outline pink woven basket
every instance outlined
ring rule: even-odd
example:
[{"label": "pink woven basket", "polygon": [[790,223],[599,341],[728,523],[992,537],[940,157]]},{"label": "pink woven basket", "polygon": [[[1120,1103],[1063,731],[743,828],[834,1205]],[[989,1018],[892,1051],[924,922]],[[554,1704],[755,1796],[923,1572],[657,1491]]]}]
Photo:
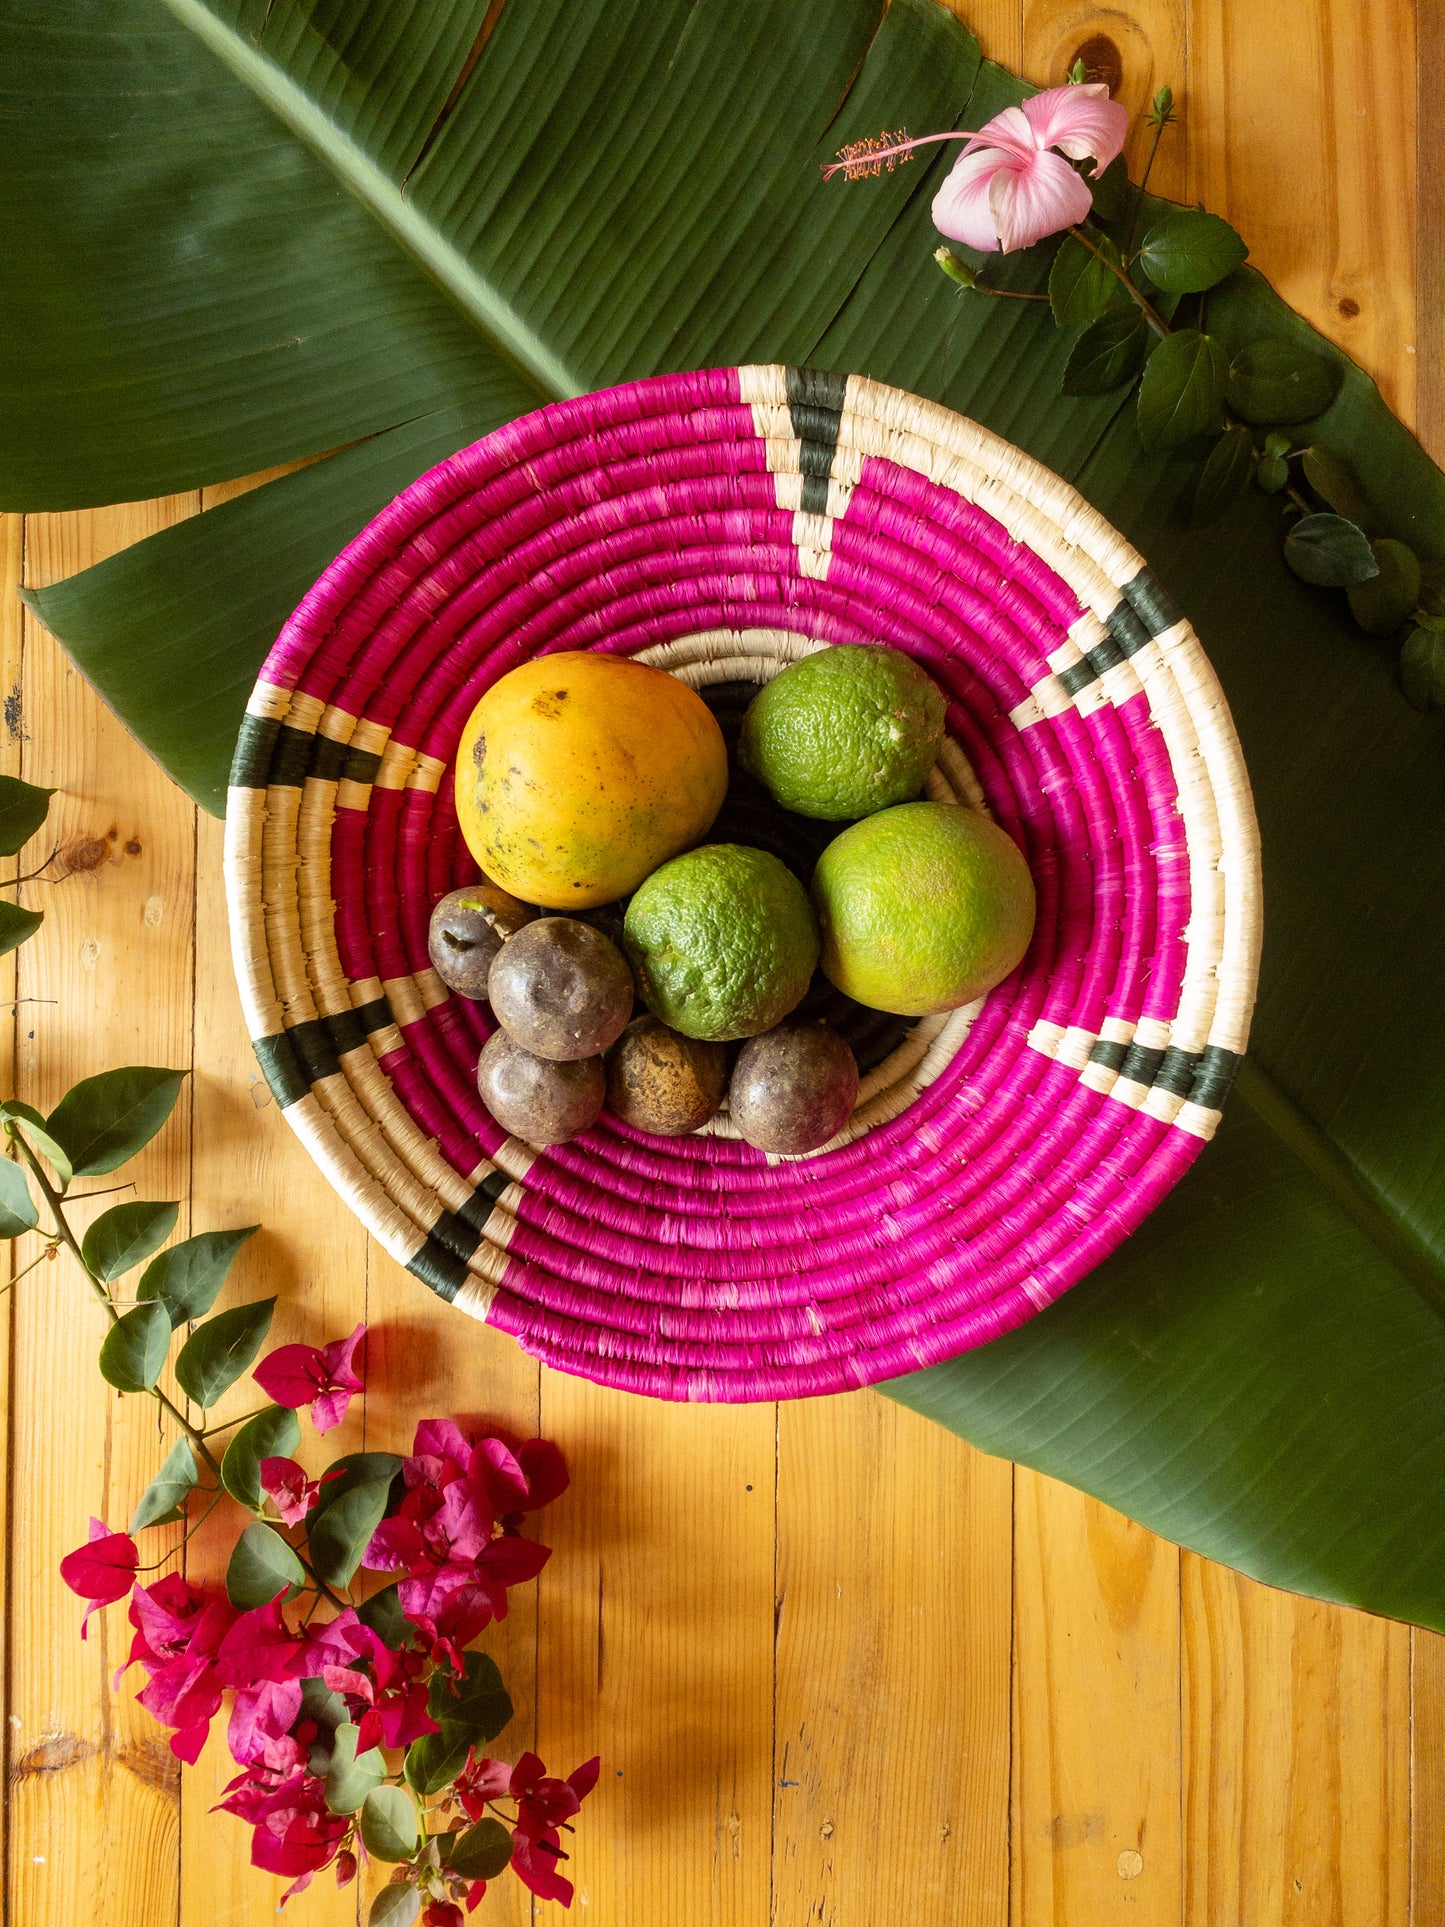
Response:
[{"label": "pink woven basket", "polygon": [[[666,1399],[743,1400],[825,1393],[907,1373],[999,1335],[1048,1304],[1118,1245],[1178,1179],[1211,1135],[1248,1034],[1260,925],[1257,831],[1239,748],[1219,686],[1192,631],[1131,547],[1060,478],[970,421],[864,378],[754,366],[661,377],[542,409],[465,449],[411,485],[325,572],[277,639],[250,702],[232,773],[225,860],[237,974],[256,1054],[289,1122],[384,1246],[433,1289],[560,1369]],[[542,1152],[503,1135],[477,1098],[473,1073],[489,1012],[446,992],[427,962],[427,917],[440,895],[477,874],[458,837],[448,776],[463,722],[486,686],[532,654],[586,648],[640,655],[697,685],[724,716],[788,659],[833,644],[880,641],[911,652],[947,691],[949,739],[929,791],[989,809],[1026,851],[1039,893],[1038,929],[1024,966],[978,1006],[911,1024],[849,1012],[865,1071],[856,1114],[835,1143],[805,1159],[771,1159],[740,1142],[723,1118],[692,1138],[651,1139],[609,1118],[575,1141]]]}]

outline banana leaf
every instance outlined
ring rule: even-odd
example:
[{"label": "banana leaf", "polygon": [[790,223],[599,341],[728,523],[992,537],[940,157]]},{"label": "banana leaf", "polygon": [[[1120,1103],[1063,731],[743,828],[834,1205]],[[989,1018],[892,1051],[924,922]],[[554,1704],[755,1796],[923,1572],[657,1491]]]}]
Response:
[{"label": "banana leaf", "polygon": [[[859,185],[823,184],[816,165],[846,140],[887,128],[973,127],[1024,92],[934,0],[831,0],[508,0],[494,23],[482,0],[442,9],[377,0],[10,0],[0,16],[0,245],[17,284],[0,310],[0,502],[19,508],[81,505],[182,489],[328,449],[340,451],[29,598],[116,710],[206,807],[220,808],[229,749],[248,686],[282,617],[340,545],[401,486],[445,452],[543,400],[666,368],[779,359],[871,374],[970,413],[1070,477],[1130,536],[1194,620],[1224,680],[1255,782],[1264,843],[1267,943],[1254,1043],[1223,1132],[1178,1190],[1114,1259],[1020,1332],[889,1389],[972,1440],[1094,1492],[1167,1536],[1268,1581],[1445,1629],[1445,1164],[1437,1120],[1445,1087],[1445,775],[1441,723],[1405,705],[1386,650],[1353,630],[1342,597],[1298,583],[1282,566],[1278,507],[1251,491],[1216,529],[1187,527],[1197,457],[1142,451],[1127,396],[1061,397],[1071,332],[1055,330],[1046,305],[961,293],[936,271],[928,206],[948,153]],[[1445,482],[1367,380],[1245,268],[1210,296],[1209,327],[1232,349],[1264,334],[1303,339],[1342,368],[1338,398],[1309,434],[1348,461],[1378,532],[1445,555]],[[1001,264],[1011,286],[1041,292],[1049,260],[1035,253]]]}]

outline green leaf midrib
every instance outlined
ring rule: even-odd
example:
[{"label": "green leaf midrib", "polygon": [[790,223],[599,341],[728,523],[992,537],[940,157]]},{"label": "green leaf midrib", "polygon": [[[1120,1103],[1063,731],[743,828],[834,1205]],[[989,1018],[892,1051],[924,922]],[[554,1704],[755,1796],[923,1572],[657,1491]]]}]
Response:
[{"label": "green leaf midrib", "polygon": [[512,365],[535,387],[541,402],[572,398],[587,392],[587,383],[552,351],[502,294],[416,205],[392,179],[334,124],[313,99],[244,35],[217,19],[203,0],[160,0],[290,131],[328,165],[343,186]]},{"label": "green leaf midrib", "polygon": [[1408,1229],[1355,1161],[1291,1098],[1253,1052],[1241,1064],[1232,1098],[1248,1106],[1266,1127],[1299,1158],[1339,1206],[1354,1221],[1436,1312],[1445,1317],[1445,1273],[1429,1244]]}]

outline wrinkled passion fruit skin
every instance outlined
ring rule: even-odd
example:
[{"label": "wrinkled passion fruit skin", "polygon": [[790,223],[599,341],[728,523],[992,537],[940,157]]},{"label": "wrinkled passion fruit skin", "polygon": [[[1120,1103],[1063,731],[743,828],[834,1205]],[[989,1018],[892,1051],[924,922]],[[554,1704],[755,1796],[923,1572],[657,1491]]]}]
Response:
[{"label": "wrinkled passion fruit skin", "polygon": [[648,1014],[631,1021],[607,1059],[607,1108],[618,1118],[637,1129],[659,1136],[680,1136],[699,1129],[719,1109],[727,1079],[727,1052],[722,1045],[682,1036]]},{"label": "wrinkled passion fruit skin", "polygon": [[606,1096],[606,1076],[600,1057],[562,1062],[544,1059],[528,1051],[505,1032],[498,1029],[484,1045],[478,1063],[476,1086],[492,1117],[510,1134],[536,1147],[564,1142],[595,1123]]},{"label": "wrinkled passion fruit skin", "polygon": [[495,1017],[519,1044],[538,1056],[563,1063],[596,1056],[614,1044],[631,1015],[634,998],[633,978],[625,957],[603,933],[590,925],[565,917],[541,917],[525,926],[499,950],[489,971],[488,994]]},{"label": "wrinkled passion fruit skin", "polygon": [[485,878],[476,884],[457,889],[441,899],[433,910],[428,931],[428,951],[433,966],[446,988],[473,1000],[485,1000],[490,966],[506,940],[537,916],[537,912]]},{"label": "wrinkled passion fruit skin", "polygon": [[731,1119],[745,1141],[766,1152],[794,1155],[814,1150],[832,1138],[846,1122],[856,1103],[859,1080],[857,1063],[845,1039],[818,1023],[783,1024],[746,1042],[738,1056],[730,1081],[729,1102]]}]

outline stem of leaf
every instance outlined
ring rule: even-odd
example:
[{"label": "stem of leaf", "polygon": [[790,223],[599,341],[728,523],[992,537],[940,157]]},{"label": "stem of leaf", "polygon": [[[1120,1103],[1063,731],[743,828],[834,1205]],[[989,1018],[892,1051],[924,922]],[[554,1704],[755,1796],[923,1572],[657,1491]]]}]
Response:
[{"label": "stem of leaf", "polygon": [[1149,154],[1136,192],[1127,239],[1123,251],[1126,261],[1132,248],[1149,179],[1167,121],[1161,119],[1156,126]]},{"label": "stem of leaf", "polygon": [[[64,1214],[63,1202],[22,1133],[14,1132],[12,1137],[35,1178],[51,1212],[57,1234],[73,1255],[113,1323],[118,1323],[120,1315],[105,1284],[90,1269]],[[212,1473],[219,1479],[219,1463],[205,1444],[203,1434],[159,1387],[150,1387],[150,1393],[181,1428]]]},{"label": "stem of leaf", "polygon": [[972,290],[1001,298],[1022,299],[1028,301],[1047,302],[1049,297],[1045,294],[999,288],[977,280]]},{"label": "stem of leaf", "polygon": [[200,1436],[209,1437],[233,1427],[241,1425],[271,1409],[273,1405],[269,1403],[255,1411],[229,1419],[221,1420],[200,1430]]},{"label": "stem of leaf", "polygon": [[199,1516],[189,1525],[179,1541],[159,1560],[152,1565],[136,1567],[138,1572],[149,1572],[157,1570],[166,1564],[181,1551],[189,1540],[201,1527],[224,1495],[222,1489],[217,1488],[213,1490],[208,1488],[210,1495],[210,1502]]},{"label": "stem of leaf", "polygon": [[1107,255],[1092,242],[1084,228],[1074,226],[1067,230],[1119,280],[1131,298],[1141,310],[1149,324],[1161,338],[1168,336],[1172,331],[1153,306],[1136,286],[1126,270],[1109,259]]},{"label": "stem of leaf", "polygon": [[40,1255],[16,1273],[4,1286],[0,1286],[0,1294],[10,1289],[39,1265],[51,1259],[54,1253],[59,1247],[59,1241],[53,1238],[47,1241]]}]

